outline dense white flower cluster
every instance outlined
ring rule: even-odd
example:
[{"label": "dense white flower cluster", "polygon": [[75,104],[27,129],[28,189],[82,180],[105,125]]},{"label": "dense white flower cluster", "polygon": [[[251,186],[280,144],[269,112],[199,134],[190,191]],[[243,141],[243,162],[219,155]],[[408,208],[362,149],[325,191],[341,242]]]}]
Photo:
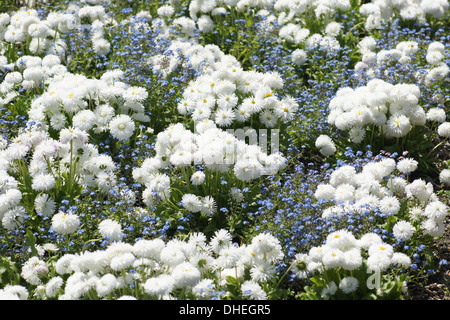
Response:
[{"label": "dense white flower cluster", "polygon": [[[93,187],[106,192],[116,185],[115,166],[110,156],[99,154],[97,148],[88,142],[88,136],[86,132],[74,128],[70,128],[61,130],[59,140],[52,139],[46,131],[31,127],[17,136],[12,143],[0,151],[0,217],[4,228],[13,229],[22,223],[26,216],[25,208],[20,205],[22,193],[19,189],[19,183],[14,176],[22,174],[26,174],[31,180],[31,187],[38,195],[35,200],[36,212],[51,218],[56,209],[56,204],[50,195],[56,188],[61,188],[70,184],[78,184],[88,187]],[[29,157],[29,164],[23,161],[23,157]],[[70,176],[70,182],[64,176]]]},{"label": "dense white flower cluster", "polygon": [[422,25],[426,22],[426,16],[430,15],[436,18],[443,17],[449,6],[448,0],[429,0],[407,1],[398,0],[396,1],[374,0],[368,3],[364,3],[360,8],[360,13],[367,18],[365,24],[366,29],[370,30],[380,28],[383,23],[392,19],[398,15],[405,20],[412,20],[416,21]]},{"label": "dense white flower cluster", "polygon": [[[0,40],[13,44],[25,41],[30,38],[29,50],[34,54],[58,54],[66,49],[66,45],[60,38],[60,33],[67,33],[75,27],[76,23],[73,15],[69,13],[58,13],[54,12],[49,14],[45,20],[41,20],[38,15],[38,11],[34,9],[28,9],[22,8],[17,11],[12,13],[3,12],[0,16]],[[1,47],[5,46],[2,42]]]},{"label": "dense white flower cluster", "polygon": [[[57,275],[44,284],[43,292],[49,297],[54,297],[59,292],[58,299],[81,299],[91,290],[95,291],[100,298],[113,294],[120,295],[119,289],[132,285],[137,291],[159,299],[170,299],[173,290],[185,288],[200,299],[222,298],[216,294],[226,287],[228,275],[240,281],[247,299],[265,299],[267,296],[260,284],[271,280],[276,274],[276,265],[284,256],[279,240],[268,234],[261,234],[253,238],[250,244],[235,245],[232,241],[232,235],[222,228],[216,232],[208,243],[203,233],[196,233],[185,241],[174,239],[165,242],[160,239],[142,239],[132,244],[121,242],[114,242],[105,249],[91,252],[87,251],[77,254],[65,254],[55,263]],[[31,274],[26,279],[41,284],[39,276],[48,272],[48,268],[44,262],[35,257],[24,266],[24,273]],[[249,272],[251,279],[246,280],[243,275]]]},{"label": "dense white flower cluster", "polygon": [[[416,55],[417,59],[421,49],[416,41],[403,41],[398,43],[394,48],[387,50],[381,50],[376,53],[376,41],[373,37],[369,36],[362,39],[357,47],[362,55],[362,60],[355,65],[355,70],[359,72],[363,71],[370,76],[374,76],[378,68],[385,64],[390,65],[397,64],[406,65],[412,61],[411,55]],[[450,70],[444,61],[445,55],[445,47],[441,42],[434,41],[428,45],[426,53],[424,57],[429,65],[425,72],[419,72],[412,74],[418,83],[423,83],[428,86],[435,81],[439,81],[446,78]]]},{"label": "dense white flower cluster", "polygon": [[[122,77],[122,72],[118,70],[106,72],[100,80],[94,79],[89,79],[84,76],[69,73],[62,63],[65,59],[66,43],[60,39],[62,33],[66,33],[76,28],[90,28],[93,50],[99,55],[108,53],[110,49],[110,43],[104,39],[104,26],[109,23],[117,23],[106,14],[104,7],[100,5],[79,7],[71,4],[65,13],[50,12],[43,21],[39,18],[37,10],[32,9],[28,10],[22,9],[12,14],[2,13],[0,27],[5,32],[0,32],[0,43],[3,47],[2,40],[12,43],[23,42],[30,38],[29,50],[35,55],[24,55],[14,62],[9,61],[5,56],[0,55],[0,69],[7,72],[5,77],[0,85],[0,90],[3,96],[0,100],[0,107],[10,102],[17,96],[20,89],[30,90],[45,85],[47,88],[46,92],[34,100],[29,111],[29,120],[45,125],[49,123],[53,129],[60,130],[66,126],[67,115],[73,116],[74,127],[87,131],[94,127],[97,132],[109,130],[116,137],[121,140],[129,138],[134,131],[134,120],[145,122],[149,120],[148,116],[144,114],[144,108],[141,103],[147,96],[146,89],[130,87],[119,81]],[[109,127],[109,122],[117,113],[126,114],[119,119]],[[81,25],[81,19],[87,19],[92,23],[87,25]],[[113,103],[120,104],[120,111],[111,107]],[[4,50],[0,46],[0,53],[4,54]]]},{"label": "dense white flower cluster", "polygon": [[49,269],[45,261],[41,260],[36,256],[34,256],[24,263],[22,267],[21,276],[29,283],[34,285],[38,285],[42,283],[41,277],[48,275]]},{"label": "dense white flower cluster", "polygon": [[[74,5],[71,6],[73,14],[80,20],[86,19],[91,23],[88,25],[88,29],[90,32],[90,38],[92,45],[93,51],[98,55],[104,55],[108,54],[111,50],[111,46],[110,42],[106,39],[105,34],[105,26],[117,23],[106,13],[104,5],[96,4],[98,5],[86,6],[78,7]],[[83,28],[84,24],[79,27]]]},{"label": "dense white flower cluster", "polygon": [[[286,167],[286,160],[280,153],[273,153],[269,155],[257,144],[248,144],[231,133],[218,128],[212,121],[204,121],[197,124],[195,133],[187,129],[180,123],[171,125],[165,130],[159,133],[155,145],[156,155],[150,158],[145,159],[141,165],[133,169],[133,179],[147,188],[143,193],[144,201],[151,206],[156,195],[163,199],[170,197],[170,177],[166,174],[161,172],[168,166],[180,168],[197,164],[205,165],[205,170],[227,172],[231,170],[237,179],[243,181],[249,181],[268,174],[273,174]],[[209,177],[203,172],[194,172],[202,182]]]},{"label": "dense white flower cluster", "polygon": [[150,57],[147,60],[154,70],[156,70],[166,76],[178,67],[189,68],[207,73],[215,70],[218,62],[227,64],[238,65],[236,58],[230,55],[225,54],[218,46],[213,44],[203,45],[198,44],[194,40],[188,41],[174,40],[168,48],[163,54],[157,54]]},{"label": "dense white flower cluster", "polygon": [[[367,85],[354,89],[347,87],[338,90],[335,97],[331,100],[329,106],[330,110],[328,118],[328,122],[340,130],[349,131],[350,138],[354,143],[359,143],[365,138],[366,130],[369,126],[375,126],[379,128],[383,135],[387,138],[398,138],[406,136],[411,130],[413,126],[424,126],[427,120],[440,120],[442,118],[430,117],[419,104],[420,94],[420,90],[418,86],[413,84],[399,84],[393,85],[380,79],[370,80]],[[428,113],[436,111],[439,114],[445,110],[433,109]]]},{"label": "dense white flower cluster", "polygon": [[[331,23],[327,25],[324,31],[325,35],[318,33],[310,34],[310,30],[301,26],[297,24],[289,23],[281,28],[279,32],[280,38],[288,42],[298,45],[302,44],[305,48],[310,50],[317,49],[325,51],[329,51],[336,50],[340,49],[340,44],[336,37],[340,32],[341,25],[335,22],[331,22]],[[300,51],[297,51],[297,55]]]},{"label": "dense white flower cluster", "polygon": [[[67,70],[65,66],[61,64],[61,59],[56,54],[48,54],[43,58],[36,56],[24,55],[12,63],[7,63],[6,58],[4,64],[0,63],[0,68],[4,69],[7,72],[3,80],[0,85],[0,91],[5,95],[14,98],[18,93],[19,89],[23,89],[28,90],[39,87],[40,83],[45,83],[49,78],[67,73]],[[8,101],[4,101],[2,105],[8,103],[11,99]]]},{"label": "dense white flower cluster", "polygon": [[[107,54],[110,50],[110,43],[105,39],[104,32],[104,26],[111,24],[117,24],[117,22],[106,13],[104,5],[85,5],[79,6],[71,3],[65,12],[52,11],[41,20],[36,9],[21,8],[17,11],[13,13],[1,13],[0,20],[0,40],[4,40],[8,43],[18,43],[25,42],[30,38],[29,49],[35,55],[45,54],[54,54],[62,57],[63,53],[67,50],[67,46],[61,35],[76,29],[90,29],[93,49],[98,55]],[[87,20],[89,24],[82,24],[82,20]]]},{"label": "dense white flower cluster", "polygon": [[[297,254],[293,265],[285,267],[295,248],[296,230],[283,228],[283,220],[295,217],[294,211],[280,209],[300,202],[268,188],[298,183],[296,157],[309,153],[291,154],[311,136],[297,137],[296,129],[305,122],[298,122],[281,136],[286,156],[280,154],[277,142],[271,141],[271,155],[264,145],[282,125],[296,120],[300,104],[330,96],[333,85],[342,86],[329,104],[328,123],[349,134],[351,142],[362,143],[368,130],[379,131],[387,138],[403,138],[416,126],[428,125],[444,140],[450,137],[450,128],[445,109],[421,107],[421,92],[440,86],[448,76],[446,45],[434,40],[425,49],[414,41],[402,41],[390,50],[377,51],[377,41],[370,32],[396,17],[424,24],[429,17],[442,18],[448,9],[448,0],[372,0],[369,4],[347,0],[170,0],[151,7],[137,2],[127,8],[108,0],[85,0],[70,2],[17,1],[0,14],[0,228],[2,232],[2,260],[0,300],[53,299],[231,299],[236,298],[261,300],[293,293],[282,283],[294,273],[301,278],[315,276],[313,287],[333,273],[336,283],[331,281],[318,295],[325,300],[338,293],[356,295],[368,271],[383,272],[396,267],[408,268],[412,262],[406,254],[395,252],[389,241],[408,242],[425,239],[427,244],[444,234],[448,208],[434,192],[432,183],[419,179],[408,181],[420,164],[412,158],[390,159],[369,162],[359,171],[347,164],[329,174],[329,181],[319,184],[314,194],[324,211],[311,211],[310,221],[353,217],[388,220],[386,227],[395,240],[371,232],[356,236],[344,228],[329,234],[324,244]],[[395,84],[375,78],[362,87],[342,87],[367,78],[393,77],[386,68],[394,65],[409,70],[412,61],[424,64],[419,72],[410,73],[414,84]],[[346,70],[342,84],[335,76],[355,60],[336,61],[341,44],[362,54],[352,76]],[[334,156],[342,141],[334,143],[322,125],[315,146],[323,156]],[[314,65],[307,60],[332,58],[324,63],[324,76],[333,82],[317,83]],[[450,185],[450,169],[443,169],[438,177],[443,188]],[[314,117],[304,114],[312,124],[322,121],[322,113],[314,108]],[[358,30],[364,22],[368,36],[357,43]],[[432,101],[444,105],[446,96],[437,90]],[[274,221],[256,220],[276,211]],[[144,75],[149,88],[134,84]],[[294,170],[281,174],[290,159]],[[226,30],[230,22],[246,28]],[[172,87],[155,88],[177,78]],[[317,239],[327,236],[319,225]],[[40,9],[12,8],[26,4]],[[351,26],[341,21],[349,14]],[[279,240],[265,229],[276,230]],[[401,286],[400,276],[391,281]],[[316,95],[301,90],[318,90]],[[261,185],[263,176],[272,176]]]},{"label": "dense white flower cluster", "polygon": [[65,235],[74,233],[78,229],[80,222],[80,217],[77,215],[70,212],[68,213],[60,211],[52,217],[52,227],[55,232],[62,235]]},{"label": "dense white flower cluster", "polygon": [[276,73],[262,73],[254,71],[244,71],[240,65],[234,63],[230,65],[219,61],[215,71],[201,76],[189,84],[184,93],[178,109],[181,114],[189,114],[194,121],[213,120],[219,127],[230,127],[234,122],[244,123],[255,115],[265,128],[272,128],[280,121],[284,122],[292,120],[298,108],[297,102],[291,97],[278,98],[275,90],[283,88],[284,80]]},{"label": "dense white flower cluster", "polygon": [[[195,122],[210,119],[221,127],[229,127],[235,122],[243,123],[250,119],[253,115],[257,114],[257,119],[267,128],[272,128],[280,121],[291,121],[298,108],[296,101],[290,97],[278,98],[276,94],[276,89],[282,89],[284,81],[277,73],[263,73],[252,71],[244,71],[240,63],[234,56],[226,54],[215,45],[199,45],[193,37],[182,40],[178,39],[172,42],[168,49],[162,54],[154,55],[148,59],[148,63],[154,69],[166,76],[178,67],[189,67],[201,72],[201,76],[192,81],[184,91],[183,97],[177,107],[180,114],[185,115],[189,114]],[[167,31],[168,27],[163,28]]]},{"label": "dense white flower cluster", "polygon": [[323,218],[333,215],[338,216],[346,214],[361,214],[365,211],[376,211],[386,215],[395,215],[400,214],[407,217],[414,225],[407,221],[398,223],[394,228],[394,234],[398,239],[407,240],[415,233],[440,237],[445,231],[444,221],[448,214],[448,206],[440,200],[434,192],[432,184],[419,178],[411,182],[402,177],[401,173],[408,174],[417,169],[417,162],[413,159],[407,158],[397,162],[389,158],[376,162],[368,162],[359,173],[353,166],[347,165],[342,166],[331,174],[329,183],[323,183],[318,186],[315,192],[315,198],[335,203],[323,211]]},{"label": "dense white flower cluster", "polygon": [[309,12],[314,13],[316,18],[329,17],[333,15],[337,11],[346,11],[352,8],[349,0],[325,1],[327,0],[306,0],[300,1],[280,0],[276,0],[273,6],[276,11],[280,12],[278,16],[278,21],[280,24],[284,21],[290,21],[297,18],[300,18],[302,14],[309,13]]},{"label": "dense white flower cluster", "polygon": [[[399,252],[395,252],[392,246],[384,242],[378,234],[374,233],[368,233],[364,234],[358,239],[350,232],[346,230],[339,230],[328,234],[326,241],[323,245],[311,248],[308,253],[301,253],[296,255],[296,262],[304,265],[304,268],[298,268],[297,275],[301,275],[307,273],[321,273],[327,270],[341,268],[348,271],[354,271],[366,265],[368,271],[380,273],[392,266],[403,267],[409,267],[411,264],[411,260],[406,254]],[[367,285],[367,283],[359,283],[357,279],[353,277],[346,277],[341,279],[339,285],[333,282],[321,291],[321,298],[328,299],[335,294],[339,287],[345,293],[350,293],[356,291],[358,287]]]},{"label": "dense white flower cluster", "polygon": [[29,293],[26,287],[19,285],[6,285],[4,288],[0,289],[0,300],[4,301],[5,300],[27,300],[29,296]]},{"label": "dense white flower cluster", "polygon": [[47,81],[48,85],[45,92],[34,100],[29,111],[29,120],[45,125],[49,124],[52,129],[59,130],[67,127],[67,116],[72,117],[73,128],[86,131],[92,130],[97,133],[108,131],[116,138],[120,140],[130,139],[135,130],[135,121],[144,122],[149,121],[149,117],[145,113],[143,102],[148,96],[147,89],[140,87],[132,87],[120,81],[124,73],[119,70],[107,71],[100,79],[90,79],[82,75],[78,75],[65,72],[52,78]]}]

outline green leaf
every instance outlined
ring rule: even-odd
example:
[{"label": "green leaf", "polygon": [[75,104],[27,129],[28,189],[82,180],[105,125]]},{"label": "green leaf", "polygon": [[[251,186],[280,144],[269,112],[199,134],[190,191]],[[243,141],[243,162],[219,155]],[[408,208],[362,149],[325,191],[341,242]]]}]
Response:
[{"label": "green leaf", "polygon": [[26,234],[26,240],[25,245],[30,247],[31,251],[31,256],[37,256],[38,254],[36,247],[36,238],[34,235],[32,230],[28,230]]}]

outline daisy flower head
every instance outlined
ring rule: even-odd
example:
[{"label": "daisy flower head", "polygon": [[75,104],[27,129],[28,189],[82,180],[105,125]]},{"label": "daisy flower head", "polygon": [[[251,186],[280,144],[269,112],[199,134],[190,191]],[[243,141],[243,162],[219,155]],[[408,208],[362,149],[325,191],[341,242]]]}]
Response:
[{"label": "daisy flower head", "polygon": [[268,128],[272,128],[277,124],[278,120],[278,118],[276,114],[272,111],[268,109],[262,111],[259,116],[260,121]]},{"label": "daisy flower head", "polygon": [[450,122],[442,122],[438,127],[437,132],[439,136],[446,138],[450,138]]},{"label": "daisy flower head", "polygon": [[351,249],[344,251],[343,256],[344,259],[342,267],[346,270],[355,270],[359,268],[363,263],[363,259],[359,248],[356,247]]},{"label": "daisy flower head", "polygon": [[262,260],[264,261],[259,261],[253,265],[254,266],[250,269],[250,273],[252,280],[259,282],[263,282],[267,281],[272,278],[275,274],[277,270],[275,265],[267,261]]},{"label": "daisy flower head", "polygon": [[20,275],[29,283],[33,285],[38,285],[42,283],[41,277],[47,275],[49,271],[48,267],[44,261],[39,259],[37,256],[33,256],[23,264],[22,270]]},{"label": "daisy flower head", "polygon": [[340,289],[346,294],[352,293],[353,292],[357,290],[359,286],[359,282],[355,277],[350,276],[342,278],[339,284],[339,289]]},{"label": "daisy flower head", "polygon": [[197,104],[192,114],[192,117],[194,121],[200,122],[204,120],[206,120],[210,118],[212,112],[211,108],[204,105],[199,105]]},{"label": "daisy flower head", "polygon": [[437,222],[443,222],[448,214],[448,206],[444,203],[438,200],[435,200],[428,203],[424,210],[424,215],[428,218],[433,220]]},{"label": "daisy flower head", "polygon": [[385,197],[379,201],[379,209],[382,213],[387,214],[396,214],[400,209],[400,202],[396,197],[392,196],[387,196]]},{"label": "daisy flower head", "polygon": [[395,252],[392,257],[391,262],[393,264],[401,267],[408,268],[411,266],[411,260],[406,254],[399,252]]},{"label": "daisy flower head", "polygon": [[391,137],[398,138],[405,136],[411,129],[411,124],[409,120],[405,115],[401,114],[393,114],[388,120],[386,126],[386,133],[387,137]]},{"label": "daisy flower head", "polygon": [[167,5],[161,5],[157,10],[157,12],[158,16],[163,17],[171,17],[175,12],[175,10],[173,6]]},{"label": "daisy flower head", "polygon": [[390,158],[386,158],[377,163],[377,167],[381,176],[384,177],[388,176],[389,175],[393,172],[396,167],[396,165],[395,160]]},{"label": "daisy flower head", "polygon": [[134,255],[130,252],[126,252],[124,253],[120,253],[113,256],[110,262],[109,266],[115,271],[119,271],[124,270],[132,266],[136,259]]},{"label": "daisy flower head", "polygon": [[329,156],[335,153],[337,149],[336,148],[333,142],[329,136],[325,135],[321,135],[316,139],[315,144],[315,146],[319,149],[320,153],[324,156]]},{"label": "daisy flower head", "polygon": [[213,197],[209,196],[206,196],[201,199],[202,204],[201,205],[200,211],[206,216],[211,217],[216,212],[217,206],[215,201]]},{"label": "daisy flower head", "polygon": [[371,271],[380,272],[386,270],[390,265],[391,264],[391,260],[389,256],[379,251],[372,254],[370,254],[367,260],[368,270],[373,270]]},{"label": "daisy flower head", "polygon": [[369,232],[370,233],[365,233],[359,240],[359,246],[362,248],[367,249],[371,247],[373,245],[381,244],[382,243],[382,239],[379,235],[375,233]]},{"label": "daisy flower head", "polygon": [[327,241],[326,239],[327,246],[345,251],[349,249],[357,247],[357,243],[356,239],[351,232],[348,231],[344,229],[330,233],[327,237]]},{"label": "daisy flower head", "polygon": [[337,201],[352,201],[354,200],[355,188],[353,185],[347,183],[343,183],[336,187],[334,197]]},{"label": "daisy flower head", "polygon": [[214,284],[212,279],[202,279],[197,285],[196,284],[192,290],[192,291],[195,295],[197,297],[200,299],[210,299],[214,297],[216,292],[215,289],[216,289],[215,284]]},{"label": "daisy flower head", "polygon": [[56,209],[56,202],[51,198],[50,198],[48,194],[39,194],[35,199],[35,209],[37,213],[41,213],[44,216],[48,217],[52,216]]},{"label": "daisy flower head", "polygon": [[401,172],[407,174],[405,173],[410,173],[415,171],[416,170],[418,166],[418,162],[415,160],[411,158],[407,158],[400,160],[397,164],[397,169]]},{"label": "daisy flower head", "polygon": [[141,239],[135,242],[133,246],[133,253],[136,257],[141,258],[148,258],[159,259],[160,253],[161,251],[165,246],[164,240],[157,238],[149,240],[145,239]]},{"label": "daisy flower head", "polygon": [[110,219],[105,219],[107,220],[104,220],[100,223],[98,228],[100,233],[104,238],[108,238],[112,241],[120,241],[122,237],[122,229],[121,225],[117,222]]},{"label": "daisy flower head", "polygon": [[337,22],[336,22],[333,21],[326,25],[325,31],[328,36],[336,37],[340,32],[342,28],[342,25]]},{"label": "daisy flower head", "polygon": [[220,94],[217,100],[217,104],[219,109],[229,110],[230,109],[234,108],[238,103],[238,97],[233,93],[229,94]]},{"label": "daisy flower head", "polygon": [[440,108],[434,107],[435,108],[430,108],[426,114],[426,116],[427,120],[438,123],[444,123],[446,119],[446,115],[445,110]]},{"label": "daisy flower head", "polygon": [[387,256],[389,258],[391,258],[394,252],[394,248],[390,245],[386,243],[382,242],[380,243],[374,244],[368,248],[368,252],[369,256],[373,255],[377,253],[380,253]]},{"label": "daisy flower head", "polygon": [[56,181],[55,177],[51,174],[40,173],[33,177],[32,184],[32,189],[36,191],[47,191],[51,189],[55,186],[56,182]]},{"label": "daisy flower head", "polygon": [[232,242],[232,236],[228,231],[224,229],[220,229],[215,232],[209,243],[213,252],[217,253],[218,254],[221,250],[222,248],[230,246]]},{"label": "daisy flower head", "polygon": [[159,297],[164,296],[170,294],[174,288],[175,287],[175,283],[174,278],[170,275],[166,274],[162,274],[155,277],[152,277],[147,280],[144,284],[144,291],[148,294],[154,296],[152,295]]},{"label": "daisy flower head", "polygon": [[36,22],[38,23],[33,23],[30,25],[29,25],[27,30],[29,35],[34,38],[44,38],[48,36],[50,32],[50,31],[45,22]]},{"label": "daisy flower head", "polygon": [[297,110],[297,106],[298,105],[289,103],[284,100],[283,99],[280,103],[276,104],[274,108],[273,109],[276,116],[283,121],[290,121],[293,119],[295,111]]},{"label": "daisy flower head", "polygon": [[52,217],[52,227],[56,233],[64,235],[74,233],[78,228],[80,221],[80,220],[79,216],[71,213],[66,213],[62,211],[60,211]]},{"label": "daisy flower head", "polygon": [[355,143],[360,143],[363,141],[366,134],[366,130],[364,128],[357,126],[352,128],[351,128],[349,132],[351,141],[352,141]]},{"label": "daisy flower head", "polygon": [[50,126],[54,129],[59,131],[60,130],[64,128],[66,123],[66,117],[64,114],[60,113],[55,113],[57,114],[53,114],[50,119]]},{"label": "daisy flower head", "polygon": [[272,234],[264,233],[256,236],[252,239],[250,250],[256,257],[272,262],[282,258],[284,256],[281,245],[278,239],[271,235]]},{"label": "daisy flower head", "polygon": [[428,183],[423,180],[419,178],[415,180],[411,183],[406,186],[406,191],[408,196],[417,198],[419,201],[424,202],[428,200],[429,200],[433,193],[433,185],[430,183]]},{"label": "daisy flower head", "polygon": [[324,253],[322,257],[322,262],[325,268],[330,269],[341,267],[343,266],[345,260],[344,259],[344,254],[340,249],[329,247],[327,246],[324,251]]},{"label": "daisy flower head", "polygon": [[26,211],[25,207],[21,206],[15,206],[9,210],[4,213],[2,219],[2,224],[5,229],[9,230],[13,230],[17,228],[18,226],[22,225],[25,219],[27,218]]},{"label": "daisy flower head", "polygon": [[126,140],[130,138],[133,134],[135,130],[135,124],[133,120],[128,115],[120,114],[122,115],[117,115],[110,121],[109,125],[109,129],[114,138],[118,139],[119,140]]},{"label": "daisy flower head", "polygon": [[409,215],[412,221],[419,221],[424,214],[423,209],[419,206],[413,206],[409,211]]},{"label": "daisy flower head", "polygon": [[424,233],[433,237],[440,237],[444,234],[446,227],[444,223],[443,222],[439,222],[433,219],[426,219],[426,220],[422,222],[421,226],[423,230]]},{"label": "daisy flower head", "polygon": [[247,280],[242,283],[241,287],[242,295],[244,299],[257,300],[266,300],[267,298],[267,294],[261,287],[258,283],[252,280]]},{"label": "daisy flower head", "polygon": [[440,51],[436,50],[431,50],[433,51],[429,51],[426,55],[426,60],[429,64],[433,65],[437,65],[440,64],[444,57],[444,56]]},{"label": "daisy flower head", "polygon": [[118,287],[119,287],[119,282],[116,277],[112,274],[111,273],[107,273],[100,278],[95,281],[95,289],[97,293],[98,293],[100,297],[105,297]]},{"label": "daisy flower head", "polygon": [[175,267],[172,272],[172,276],[174,280],[176,288],[182,288],[186,287],[191,288],[198,284],[201,279],[201,274],[198,268],[195,267],[192,263],[188,262],[182,262]]},{"label": "daisy flower head", "polygon": [[0,196],[0,212],[6,211],[8,209],[18,205],[20,201],[22,198],[22,192],[18,189],[14,188],[10,188],[12,189],[9,189],[4,193]]},{"label": "daisy flower head", "polygon": [[86,143],[89,139],[89,138],[88,134],[84,131],[74,127],[70,127],[72,128],[65,128],[60,131],[60,135],[59,141],[64,144],[70,143],[71,141],[75,144],[82,144]]},{"label": "daisy flower head", "polygon": [[413,235],[416,230],[415,229],[413,225],[409,222],[404,220],[400,220],[394,225],[393,230],[394,237],[400,240],[405,241],[409,240]]},{"label": "daisy flower head", "polygon": [[398,177],[396,177],[392,179],[390,184],[388,184],[389,189],[393,192],[395,193],[402,194],[404,193],[406,188],[407,182],[404,178]]},{"label": "daisy flower head", "polygon": [[131,87],[127,89],[124,94],[124,98],[126,101],[135,102],[142,102],[148,97],[148,93],[146,89],[141,87]]},{"label": "daisy flower head", "polygon": [[72,120],[73,122],[73,126],[81,130],[88,131],[95,125],[96,121],[95,113],[90,110],[83,110],[75,114],[75,115]]},{"label": "daisy flower head", "polygon": [[100,126],[106,126],[114,116],[115,114],[114,108],[112,107],[107,104],[101,104],[95,108],[94,112],[96,124]]},{"label": "daisy flower head", "polygon": [[59,276],[55,276],[57,277],[54,277],[48,281],[45,287],[47,297],[51,298],[55,296],[63,286],[64,282],[62,278]]},{"label": "daisy flower head", "polygon": [[321,298],[325,300],[329,300],[331,295],[332,297],[336,292],[338,288],[335,282],[333,281],[331,281],[321,292]]},{"label": "daisy flower head", "polygon": [[200,185],[204,183],[206,177],[204,172],[202,171],[197,171],[193,173],[190,179],[190,180],[193,185]]},{"label": "daisy flower head", "polygon": [[202,202],[200,198],[194,194],[184,194],[181,201],[183,205],[184,208],[193,213],[198,212],[202,209]]},{"label": "daisy flower head", "polygon": [[260,177],[263,172],[263,166],[255,159],[239,159],[235,164],[233,170],[236,177],[238,179],[242,181],[249,181],[257,178]]},{"label": "daisy flower head", "polygon": [[249,104],[243,103],[242,102],[235,110],[235,119],[240,122],[244,122],[250,118],[252,114],[252,108]]},{"label": "daisy flower head", "polygon": [[214,120],[216,124],[220,127],[226,127],[231,125],[234,121],[236,117],[235,111],[231,109],[220,108],[216,110],[215,114],[215,118]]},{"label": "daisy flower head", "polygon": [[443,185],[450,186],[450,169],[444,169],[440,172],[439,176],[439,180]]}]

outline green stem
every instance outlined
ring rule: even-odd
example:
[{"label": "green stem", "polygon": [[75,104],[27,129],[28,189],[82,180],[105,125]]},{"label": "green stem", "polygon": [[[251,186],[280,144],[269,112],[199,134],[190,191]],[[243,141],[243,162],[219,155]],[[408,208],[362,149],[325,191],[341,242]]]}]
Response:
[{"label": "green stem", "polygon": [[275,288],[278,288],[280,285],[282,281],[294,265],[296,262],[295,260],[289,267],[280,279],[277,284]]}]

